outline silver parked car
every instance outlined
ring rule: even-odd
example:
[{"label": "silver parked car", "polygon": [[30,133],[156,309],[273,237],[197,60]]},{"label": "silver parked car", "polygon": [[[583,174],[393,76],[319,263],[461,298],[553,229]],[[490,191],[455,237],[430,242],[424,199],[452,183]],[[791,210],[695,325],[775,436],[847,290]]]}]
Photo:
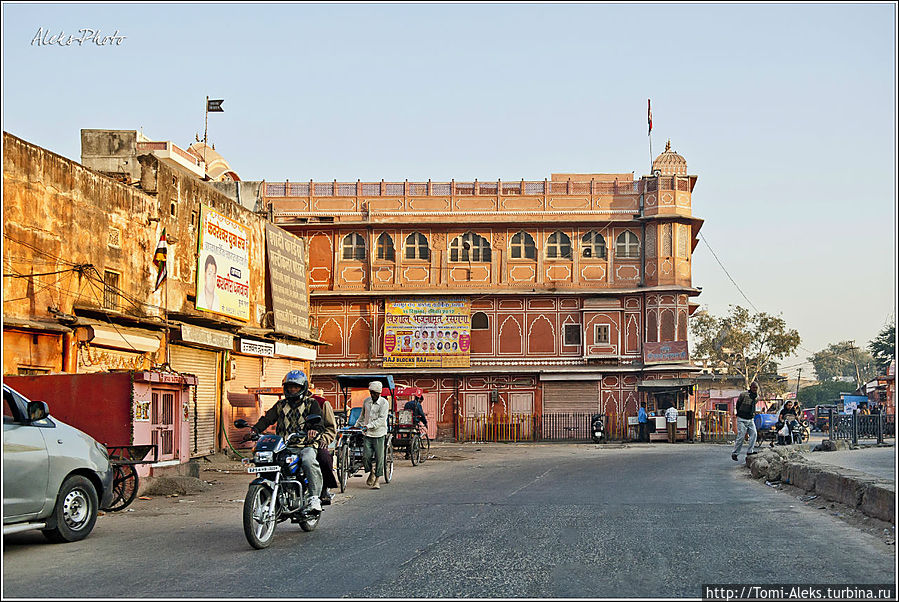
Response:
[{"label": "silver parked car", "polygon": [[100,508],[105,507],[113,500],[113,473],[106,448],[88,435],[50,416],[47,404],[41,401],[30,401],[4,383],[3,464],[3,535],[39,528],[49,540],[59,542],[70,542],[82,539],[92,531]]}]

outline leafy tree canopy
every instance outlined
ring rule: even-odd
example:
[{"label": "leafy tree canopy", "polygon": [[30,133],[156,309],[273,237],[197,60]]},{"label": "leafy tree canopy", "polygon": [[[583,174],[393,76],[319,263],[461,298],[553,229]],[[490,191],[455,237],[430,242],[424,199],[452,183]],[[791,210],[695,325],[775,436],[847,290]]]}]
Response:
[{"label": "leafy tree canopy", "polygon": [[814,367],[818,380],[823,382],[835,380],[840,377],[852,377],[855,381],[855,387],[859,387],[876,375],[876,364],[873,356],[868,352],[857,347],[853,341],[845,341],[832,344],[808,358]]},{"label": "leafy tree canopy", "polygon": [[883,328],[873,340],[869,342],[867,348],[873,356],[876,362],[878,375],[886,375],[890,363],[895,357],[895,324],[893,323]]},{"label": "leafy tree canopy", "polygon": [[840,393],[852,393],[855,387],[854,383],[837,381],[827,381],[799,389],[798,400],[803,408],[813,408],[817,405],[822,404],[831,404],[839,402],[840,397]]},{"label": "leafy tree canopy", "polygon": [[747,389],[753,380],[758,380],[763,389],[772,386],[779,380],[776,374],[777,362],[792,353],[800,343],[799,333],[794,329],[788,329],[785,321],[781,317],[763,313],[752,313],[743,307],[731,305],[729,314],[722,318],[704,312],[693,316],[691,323],[691,331],[698,339],[693,351],[695,356],[709,359],[713,365],[724,367],[729,374],[736,374],[742,378]]}]

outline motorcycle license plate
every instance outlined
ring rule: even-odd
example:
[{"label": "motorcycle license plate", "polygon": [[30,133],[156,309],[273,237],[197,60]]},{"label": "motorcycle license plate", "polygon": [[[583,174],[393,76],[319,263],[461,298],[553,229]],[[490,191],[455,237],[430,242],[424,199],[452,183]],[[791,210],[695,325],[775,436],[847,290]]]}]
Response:
[{"label": "motorcycle license plate", "polygon": [[247,468],[247,472],[250,473],[276,472],[279,468],[275,466],[252,466]]}]

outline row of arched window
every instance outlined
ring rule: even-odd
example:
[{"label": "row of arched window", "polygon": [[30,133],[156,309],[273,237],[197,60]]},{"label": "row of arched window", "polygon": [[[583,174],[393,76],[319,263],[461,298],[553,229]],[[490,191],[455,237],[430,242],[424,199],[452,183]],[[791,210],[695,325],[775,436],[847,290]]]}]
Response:
[{"label": "row of arched window", "polygon": [[[487,239],[473,232],[468,232],[453,239],[449,245],[449,262],[491,262],[491,248]],[[546,259],[573,259],[573,245],[570,237],[562,231],[555,231],[547,238],[545,252]],[[509,258],[537,260],[537,248],[533,237],[526,232],[520,231],[511,237],[509,244]],[[607,259],[606,241],[601,232],[590,231],[581,236],[580,253],[582,257]],[[427,238],[419,232],[413,232],[406,237],[404,245],[404,257],[408,260],[430,260],[430,248]],[[623,231],[615,240],[615,256],[624,259],[635,259],[639,257],[640,246],[637,236],[629,231]],[[347,260],[364,260],[366,256],[365,239],[359,233],[350,233],[344,237],[342,247],[342,259]],[[395,261],[395,251],[393,239],[387,232],[379,234],[376,243],[376,258],[380,260]]]}]

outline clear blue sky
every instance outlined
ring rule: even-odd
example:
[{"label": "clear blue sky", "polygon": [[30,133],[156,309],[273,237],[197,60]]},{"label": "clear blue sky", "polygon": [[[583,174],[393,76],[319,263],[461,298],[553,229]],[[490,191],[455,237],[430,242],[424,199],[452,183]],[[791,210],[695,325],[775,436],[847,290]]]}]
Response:
[{"label": "clear blue sky", "polygon": [[[830,343],[853,338],[862,347],[896,314],[896,4],[635,4],[251,5],[216,4],[79,5],[3,4],[3,130],[78,161],[80,128],[140,129],[151,138],[187,145],[203,130],[204,97],[225,98],[224,113],[210,115],[210,139],[244,180],[448,180],[543,179],[553,172],[649,172],[650,158],[646,128],[646,99],[653,99],[653,154],[662,151],[667,138],[699,177],[693,198],[695,215],[706,220],[701,233],[756,309],[780,315],[803,336],[802,349],[783,366],[795,366]],[[710,313],[725,314],[729,304],[749,305],[701,241],[696,251],[693,278]],[[31,43],[39,29],[77,34],[82,27],[126,36],[121,46],[39,47]]]}]

